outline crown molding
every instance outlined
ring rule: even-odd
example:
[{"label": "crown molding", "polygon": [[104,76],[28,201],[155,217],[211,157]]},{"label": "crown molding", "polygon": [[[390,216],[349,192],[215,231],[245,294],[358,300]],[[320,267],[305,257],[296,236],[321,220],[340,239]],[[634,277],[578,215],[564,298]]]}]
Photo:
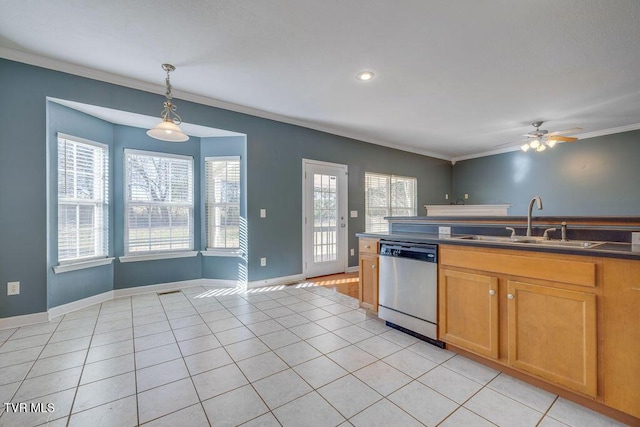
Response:
[{"label": "crown molding", "polygon": [[[448,161],[452,160],[450,156],[411,146],[393,143],[373,138],[354,132],[349,132],[340,130],[308,121],[293,118],[250,107],[240,105],[174,89],[173,94],[175,98],[200,104],[227,110],[319,131],[343,137],[400,150]],[[70,74],[156,94],[162,94],[166,89],[164,85],[155,84],[92,68],[66,62],[51,58],[0,46],[0,57],[14,61]]]},{"label": "crown molding", "polygon": [[[173,90],[175,97],[187,101],[284,123],[302,127],[390,148],[448,161],[454,164],[459,161],[518,151],[520,147],[508,147],[460,156],[451,156],[411,146],[384,141],[357,133],[339,130],[331,127],[270,112],[199,95],[184,91]],[[4,47],[0,47],[0,57],[14,61],[62,72],[156,94],[164,93],[165,86],[131,78],[34,54]],[[640,129],[640,123],[628,125],[575,135],[581,139],[586,139]]]}]

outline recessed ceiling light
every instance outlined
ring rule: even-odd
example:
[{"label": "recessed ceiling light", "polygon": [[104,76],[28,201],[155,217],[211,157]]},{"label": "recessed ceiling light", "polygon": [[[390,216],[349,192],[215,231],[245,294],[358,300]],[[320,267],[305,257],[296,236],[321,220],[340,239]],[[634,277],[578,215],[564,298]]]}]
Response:
[{"label": "recessed ceiling light", "polygon": [[356,78],[361,81],[368,81],[373,79],[375,75],[373,72],[369,71],[362,71],[356,75]]}]

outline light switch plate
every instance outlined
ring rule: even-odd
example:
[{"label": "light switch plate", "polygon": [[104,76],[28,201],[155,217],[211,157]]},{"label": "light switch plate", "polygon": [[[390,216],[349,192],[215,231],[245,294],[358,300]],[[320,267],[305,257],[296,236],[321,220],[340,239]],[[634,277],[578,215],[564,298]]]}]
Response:
[{"label": "light switch plate", "polygon": [[266,266],[267,262],[267,261],[266,257],[262,257],[261,259],[260,257],[260,264],[262,267]]},{"label": "light switch plate", "polygon": [[451,227],[438,227],[439,235],[451,235]]},{"label": "light switch plate", "polygon": [[640,232],[632,232],[632,236],[631,243],[634,245],[640,245]]},{"label": "light switch plate", "polygon": [[266,209],[260,209],[260,218],[266,218]]},{"label": "light switch plate", "polygon": [[357,218],[358,216],[358,212],[357,210],[354,210],[350,211],[350,217],[353,218]]},{"label": "light switch plate", "polygon": [[18,295],[20,292],[20,283],[21,282],[18,281],[14,282],[8,282],[7,285],[7,295]]}]

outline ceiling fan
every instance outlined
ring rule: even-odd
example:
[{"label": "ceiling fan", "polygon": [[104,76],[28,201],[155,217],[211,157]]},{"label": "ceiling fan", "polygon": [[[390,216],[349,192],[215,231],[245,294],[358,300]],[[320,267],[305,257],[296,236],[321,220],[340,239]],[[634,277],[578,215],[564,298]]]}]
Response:
[{"label": "ceiling fan", "polygon": [[547,148],[552,148],[559,142],[574,142],[578,140],[578,137],[564,136],[562,135],[572,134],[580,131],[583,129],[579,127],[560,131],[556,131],[549,133],[549,131],[544,129],[540,129],[544,121],[536,121],[531,124],[537,129],[524,135],[528,139],[523,140],[524,144],[520,148],[525,152],[532,149],[538,152],[542,152]]}]

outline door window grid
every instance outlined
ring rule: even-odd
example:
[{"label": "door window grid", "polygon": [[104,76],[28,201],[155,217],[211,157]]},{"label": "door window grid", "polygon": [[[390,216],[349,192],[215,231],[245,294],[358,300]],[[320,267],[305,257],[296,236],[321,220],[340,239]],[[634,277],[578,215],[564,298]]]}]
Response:
[{"label": "door window grid", "polygon": [[314,262],[327,262],[337,260],[337,177],[332,175],[314,174],[314,188],[313,192],[314,208],[314,223],[313,244]]},{"label": "door window grid", "polygon": [[365,232],[388,232],[388,221],[383,218],[390,216],[417,216],[417,182],[416,178],[410,177],[405,177],[367,172],[365,175]]},{"label": "door window grid", "polygon": [[108,253],[108,153],[106,145],[82,139],[59,134],[57,139],[58,201],[58,262],[69,262],[98,257],[106,257]]},{"label": "door window grid", "polygon": [[125,150],[125,226],[125,254],[133,254],[187,250],[193,249],[193,161],[191,157],[131,150]]}]

